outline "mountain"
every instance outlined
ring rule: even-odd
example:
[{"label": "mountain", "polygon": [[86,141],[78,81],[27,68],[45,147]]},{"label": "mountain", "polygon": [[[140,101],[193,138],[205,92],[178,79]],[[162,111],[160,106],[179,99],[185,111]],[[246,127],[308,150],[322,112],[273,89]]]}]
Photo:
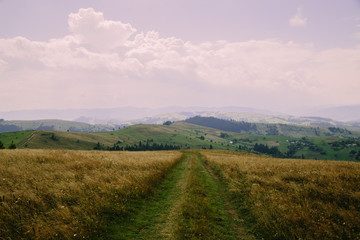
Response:
[{"label": "mountain", "polygon": [[177,112],[157,115],[150,117],[133,120],[129,121],[121,122],[121,125],[148,124],[161,124],[167,121],[182,121],[192,117],[198,116],[205,117],[213,117],[226,120],[232,120],[256,123],[283,124],[292,125],[308,126],[321,127],[329,127],[344,128],[356,131],[360,131],[360,123],[354,122],[339,122],[328,118],[316,117],[301,117],[282,115],[273,115],[250,112],[223,112],[225,111],[211,112],[202,111],[200,112]]},{"label": "mountain", "polygon": [[308,115],[314,116],[318,116],[326,118],[330,118],[338,121],[349,122],[353,121],[354,122],[360,122],[360,105],[353,105],[349,106],[343,106],[327,108],[322,109],[308,113]]},{"label": "mountain", "polygon": [[0,133],[5,132],[11,132],[29,130],[50,130],[59,131],[82,132],[93,132],[110,131],[114,129],[119,127],[118,126],[107,124],[109,125],[98,125],[100,124],[94,125],[85,123],[69,121],[59,120],[45,120],[23,121],[19,120],[15,121],[8,121],[0,120]]},{"label": "mountain", "polygon": [[185,120],[185,122],[202,126],[221,130],[225,131],[241,133],[255,135],[274,135],[294,137],[314,137],[327,136],[347,138],[356,138],[360,137],[360,132],[356,132],[350,131],[344,128],[330,127],[322,127],[304,126],[296,125],[280,124],[258,123],[251,123],[243,121],[226,120],[213,117],[206,117],[196,116]]},{"label": "mountain", "polygon": [[155,116],[156,115],[165,114],[175,112],[179,113],[182,112],[216,112],[220,111],[231,112],[253,112],[257,113],[270,114],[271,112],[264,110],[255,109],[251,108],[235,107],[185,107],[169,106],[171,107],[159,108],[148,108],[128,107],[110,108],[88,109],[69,109],[57,110],[53,109],[37,110],[10,111],[6,112],[0,112],[0,119],[13,120],[27,120],[50,119],[56,119],[78,121],[89,123],[116,123],[123,121],[127,121]]}]

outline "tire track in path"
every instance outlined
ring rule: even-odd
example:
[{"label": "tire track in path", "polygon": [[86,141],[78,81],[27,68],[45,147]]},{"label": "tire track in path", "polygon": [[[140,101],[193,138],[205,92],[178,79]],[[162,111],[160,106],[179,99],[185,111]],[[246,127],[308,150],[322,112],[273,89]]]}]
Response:
[{"label": "tire track in path", "polygon": [[113,221],[109,225],[107,232],[101,239],[175,239],[174,234],[180,209],[180,204],[185,193],[187,179],[189,175],[191,167],[191,155],[188,153],[184,153],[183,159],[168,173],[152,195],[147,198],[134,203],[132,212],[128,217]]},{"label": "tire track in path", "polygon": [[101,239],[210,239],[220,239],[224,240],[243,239],[255,239],[243,232],[240,222],[242,221],[237,215],[231,204],[227,199],[228,193],[227,189],[216,176],[209,167],[205,165],[201,155],[197,150],[185,151],[183,158],[165,177],[163,181],[157,187],[152,195],[133,203],[131,212],[127,217],[112,221],[107,230],[107,234]]}]

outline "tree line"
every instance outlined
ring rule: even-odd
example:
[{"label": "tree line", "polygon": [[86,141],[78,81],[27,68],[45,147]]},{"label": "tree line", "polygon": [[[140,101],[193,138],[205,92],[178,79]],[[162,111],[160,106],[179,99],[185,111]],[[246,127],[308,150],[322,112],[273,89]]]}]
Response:
[{"label": "tree line", "polygon": [[106,147],[100,143],[98,142],[94,148],[92,149],[96,150],[100,150],[119,151],[152,151],[173,150],[177,150],[181,149],[181,146],[177,145],[169,144],[160,144],[152,142],[148,140],[144,143],[141,141],[137,144],[122,146],[119,145],[119,142],[114,144],[112,147]]},{"label": "tree line", "polygon": [[[8,149],[16,149],[16,146],[14,142],[12,141],[8,147]],[[4,144],[0,141],[0,149],[5,149],[5,148]]]}]

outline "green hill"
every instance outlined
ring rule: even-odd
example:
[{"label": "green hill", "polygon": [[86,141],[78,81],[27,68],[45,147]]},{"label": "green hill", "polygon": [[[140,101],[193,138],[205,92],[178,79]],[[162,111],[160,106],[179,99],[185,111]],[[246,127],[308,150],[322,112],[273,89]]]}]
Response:
[{"label": "green hill", "polygon": [[82,132],[90,132],[111,131],[115,126],[105,125],[95,125],[84,123],[71,121],[57,120],[37,120],[19,121],[21,120],[8,121],[0,120],[0,133],[7,132],[11,132],[29,130],[44,130],[61,131]]},{"label": "green hill", "polygon": [[[197,125],[185,122],[176,122],[169,125],[152,125],[144,124],[134,125],[110,132],[88,133],[61,132],[59,131],[33,131],[9,133],[0,133],[0,141],[4,142],[6,148],[13,140],[18,148],[46,149],[101,150],[160,150],[181,148],[182,149],[218,149],[249,152],[279,157],[336,160],[360,160],[360,139],[343,138],[330,136],[314,137],[313,136],[307,137],[304,132],[299,131],[300,128],[292,126],[282,126],[281,132],[289,132],[294,131],[293,136],[273,135],[260,135],[237,132],[226,131]],[[238,127],[247,127],[254,131],[254,126],[256,126],[256,131],[260,131],[257,125],[240,124]],[[305,128],[311,133],[313,128]],[[161,146],[161,148],[155,148]]]},{"label": "green hill", "polygon": [[235,132],[256,135],[275,135],[293,137],[330,137],[353,138],[360,138],[360,132],[351,131],[343,128],[329,127],[315,127],[295,125],[281,124],[253,123],[246,122],[242,121],[237,121],[220,119],[212,117],[205,117],[197,116],[185,120],[185,122],[217,129],[225,131]]}]

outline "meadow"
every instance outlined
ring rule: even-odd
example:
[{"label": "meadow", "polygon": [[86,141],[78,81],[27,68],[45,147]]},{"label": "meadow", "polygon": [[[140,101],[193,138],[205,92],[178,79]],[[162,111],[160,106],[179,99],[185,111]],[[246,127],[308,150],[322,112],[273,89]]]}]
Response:
[{"label": "meadow", "polygon": [[228,187],[232,201],[236,206],[239,213],[246,221],[251,231],[265,239],[360,239],[360,164],[352,162],[323,161],[287,159],[277,159],[245,153],[232,153],[221,151],[202,151],[206,163]]},{"label": "meadow", "polygon": [[48,150],[20,150],[1,150],[0,159],[0,239],[73,239],[96,238],[97,234],[102,231],[106,223],[105,217],[108,212],[116,216],[127,214],[128,206],[132,199],[142,198],[151,193],[155,185],[162,179],[166,172],[176,164],[181,158],[182,152],[110,152],[88,151]]},{"label": "meadow", "polygon": [[273,158],[248,153],[218,150],[201,150],[126,152],[58,150],[35,150],[18,149],[0,151],[0,239],[259,239],[360,239],[360,164],[356,162],[348,162]]}]

